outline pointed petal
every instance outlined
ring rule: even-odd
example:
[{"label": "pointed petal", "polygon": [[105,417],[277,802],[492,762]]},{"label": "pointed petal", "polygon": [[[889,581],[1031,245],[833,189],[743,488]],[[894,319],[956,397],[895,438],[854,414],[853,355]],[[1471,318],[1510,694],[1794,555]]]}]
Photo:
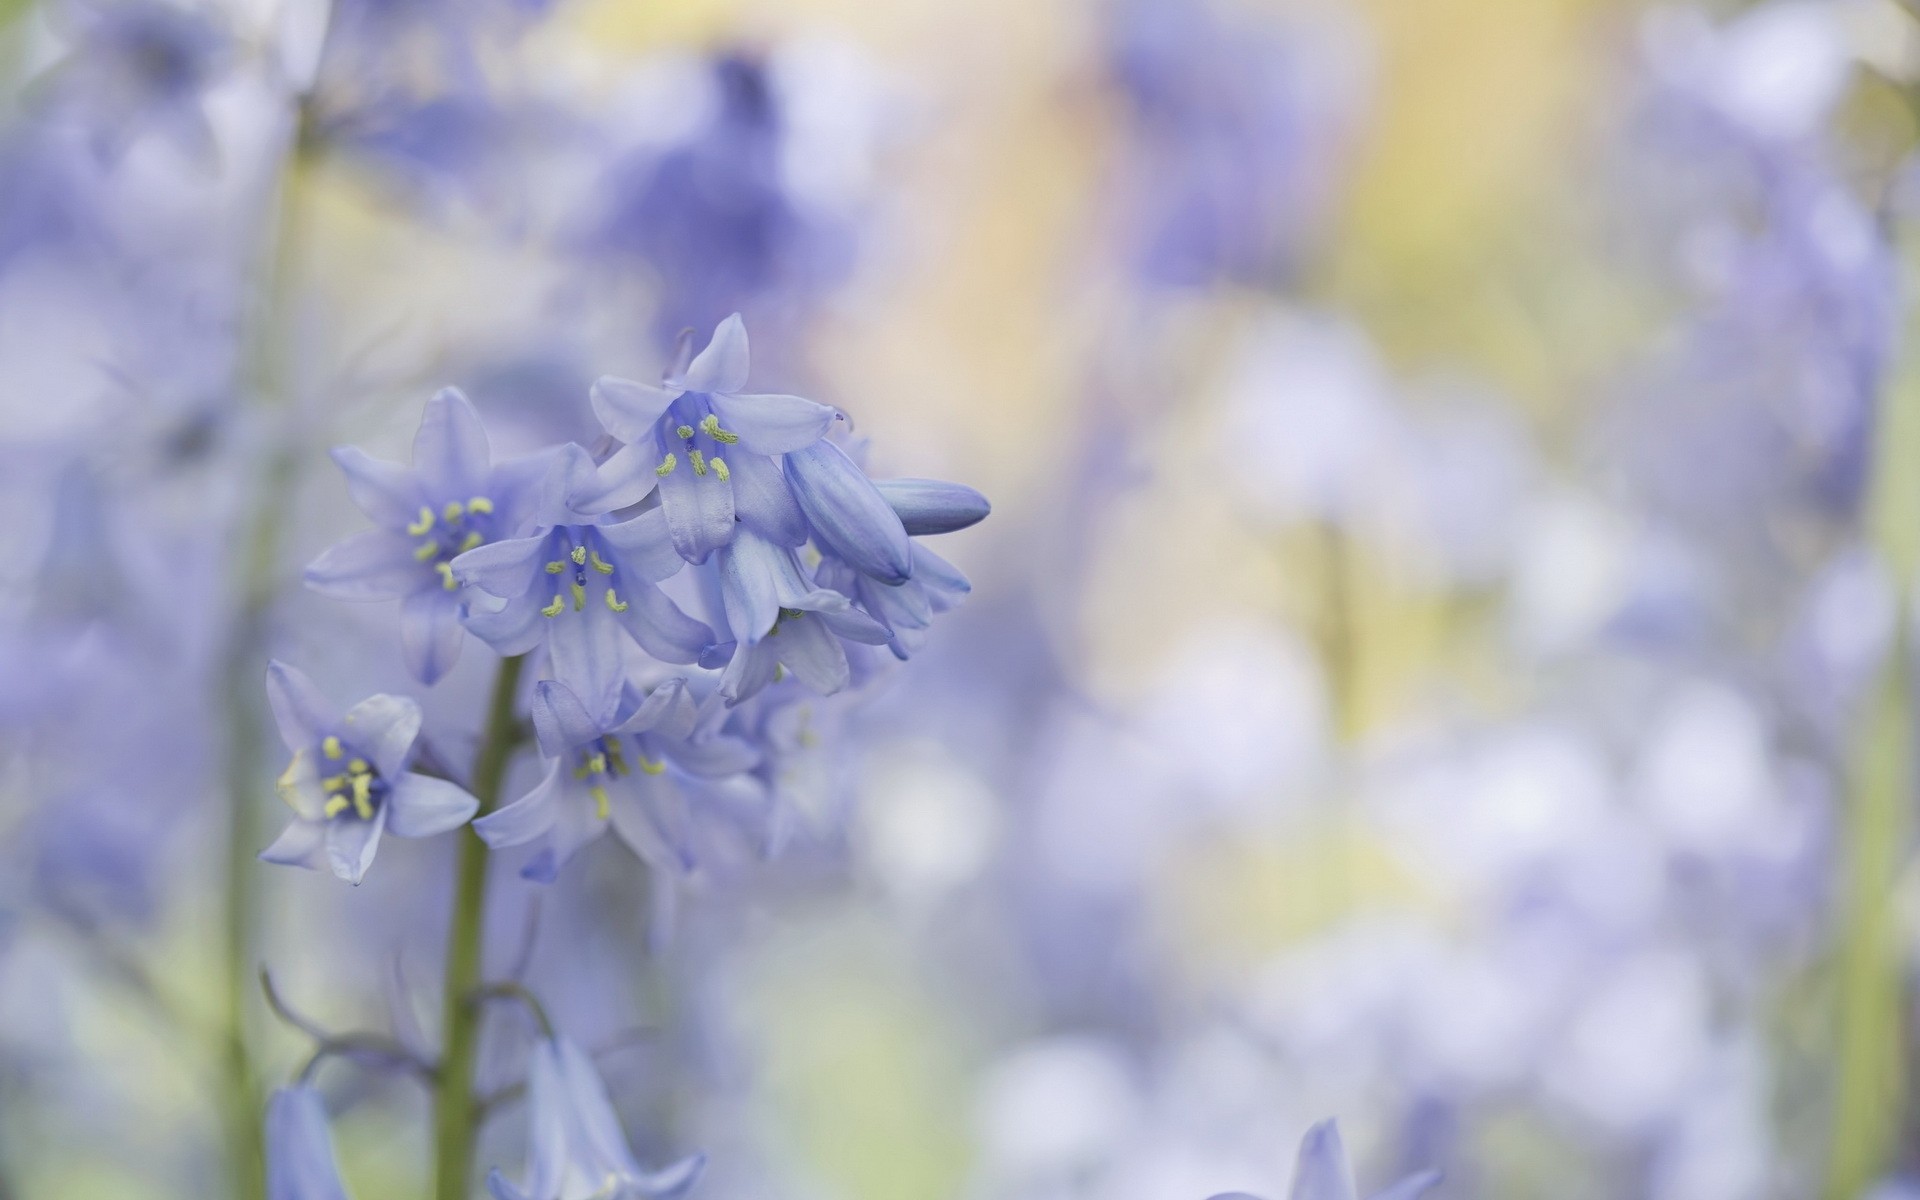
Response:
[{"label": "pointed petal", "polygon": [[413,555],[414,540],[388,530],[378,529],[355,534],[330,547],[305,568],[304,583],[315,591],[335,599],[351,601],[387,600],[401,597],[435,582]]},{"label": "pointed petal", "polygon": [[338,713],[303,672],[277,660],[269,663],[266,685],[270,707],[283,742],[291,753],[309,749],[323,737],[339,719]]},{"label": "pointed petal", "polygon": [[276,791],[295,813],[306,820],[317,821],[323,817],[326,797],[312,748],[304,748],[295,752],[290,763],[276,782]]},{"label": "pointed petal", "polygon": [[1304,1137],[1299,1152],[1295,1176],[1290,1193],[1290,1200],[1357,1200],[1357,1191],[1351,1167],[1335,1121],[1327,1120],[1314,1125]]},{"label": "pointed petal", "polygon": [[555,678],[568,686],[589,713],[611,713],[617,705],[624,678],[621,643],[625,637],[615,615],[602,603],[589,603],[580,612],[568,608],[549,620],[547,642]]},{"label": "pointed petal", "polygon": [[696,1154],[655,1172],[643,1172],[635,1176],[632,1184],[644,1195],[654,1200],[677,1200],[685,1195],[697,1184],[703,1173],[707,1160],[705,1154]]},{"label": "pointed petal", "polygon": [[606,557],[618,565],[623,575],[631,574],[650,583],[658,583],[678,573],[686,565],[673,544],[665,513],[656,507],[625,521],[594,526],[589,536],[602,541]]},{"label": "pointed petal", "polygon": [[1371,1200],[1413,1200],[1439,1184],[1443,1177],[1441,1172],[1430,1170],[1413,1175],[1401,1180],[1374,1196]]},{"label": "pointed petal", "polygon": [[682,382],[686,391],[712,393],[735,393],[745,386],[749,373],[750,358],[747,334],[741,316],[737,312],[720,323],[709,343],[691,363]]},{"label": "pointed petal", "polygon": [[406,771],[422,722],[421,712],[417,703],[409,697],[377,694],[358,703],[346,713],[342,723],[349,739],[370,757],[382,776],[395,781]]},{"label": "pointed petal", "polygon": [[508,1182],[498,1167],[489,1171],[486,1181],[486,1185],[491,1196],[496,1200],[545,1200],[545,1197],[535,1197],[521,1191]]},{"label": "pointed petal", "polygon": [[563,779],[561,798],[556,805],[556,819],[547,832],[544,846],[523,868],[521,873],[524,878],[540,882],[553,882],[560,870],[578,851],[601,835],[607,829],[608,821],[598,815],[597,806],[581,786],[568,787]]},{"label": "pointed petal", "polygon": [[465,635],[460,616],[461,607],[457,592],[449,592],[437,585],[407,597],[401,604],[400,629],[404,661],[410,673],[424,685],[431,686],[439,681],[456,663]]},{"label": "pointed petal", "polygon": [[492,468],[487,495],[495,505],[494,526],[497,541],[531,535],[540,526],[562,523],[567,515],[566,502],[571,490],[579,487],[594,470],[592,461],[583,448],[571,443],[511,459]]},{"label": "pointed petal", "polygon": [[531,790],[511,803],[473,821],[474,830],[490,848],[497,849],[524,844],[546,833],[557,820],[561,794],[563,761],[555,758],[548,765],[542,780]]},{"label": "pointed petal", "polygon": [[375,524],[393,531],[400,531],[416,520],[427,503],[411,470],[399,464],[371,457],[356,447],[342,446],[331,451],[331,456],[345,476],[350,498]]},{"label": "pointed petal", "polygon": [[336,818],[326,824],[326,846],[328,859],[334,874],[341,879],[357,886],[374,859],[388,818],[388,806],[381,805],[370,820]]},{"label": "pointed petal", "polygon": [[270,863],[319,869],[325,861],[325,825],[321,822],[297,819],[287,825],[273,843],[259,853],[258,859]]},{"label": "pointed petal", "polygon": [[322,1098],[316,1090],[303,1085],[278,1089],[269,1100],[264,1122],[267,1180],[267,1193],[271,1200],[348,1200],[342,1184]]},{"label": "pointed petal", "polygon": [[785,472],[795,496],[819,540],[862,573],[895,585],[911,576],[911,551],[908,537],[899,517],[852,460],[832,442],[822,441],[785,457]]},{"label": "pointed petal", "polygon": [[899,517],[908,535],[917,536],[946,533],[970,527],[988,516],[992,508],[986,497],[975,489],[960,484],[936,480],[905,478],[873,481],[875,488]]},{"label": "pointed petal", "polygon": [[772,626],[781,607],[798,607],[798,601],[810,591],[800,574],[791,551],[770,542],[751,531],[742,531],[719,557],[719,572],[723,606],[732,635],[741,642],[751,642],[763,637]]},{"label": "pointed petal", "polygon": [[424,488],[442,497],[464,500],[485,493],[491,470],[491,449],[486,430],[471,402],[458,388],[444,388],[427,402],[412,448],[412,469]]},{"label": "pointed petal", "polygon": [[664,725],[681,730],[691,729],[694,713],[684,679],[674,678],[661,683],[646,694],[634,711],[622,720],[612,732],[635,733],[657,730]]},{"label": "pointed petal", "polygon": [[973,589],[970,581],[959,569],[919,543],[914,543],[913,550],[914,582],[925,590],[933,612],[945,612],[956,606]]},{"label": "pointed petal", "polygon": [[543,680],[536,685],[530,707],[530,713],[541,752],[551,758],[562,758],[572,749],[592,741],[605,731],[605,722],[588,711],[576,693],[566,683],[556,680]]},{"label": "pointed petal", "polygon": [[780,661],[807,687],[822,694],[832,694],[844,688],[850,680],[850,669],[845,650],[817,614],[809,613],[801,619],[784,621],[776,637],[767,640],[779,642],[777,649]]},{"label": "pointed petal", "polygon": [[568,1098],[552,1041],[542,1041],[532,1049],[529,1059],[529,1140],[528,1189],[535,1200],[558,1200],[564,1189],[569,1157]]},{"label": "pointed petal", "polygon": [[464,789],[446,780],[409,772],[401,776],[388,801],[391,812],[389,827],[394,836],[412,838],[430,837],[456,829],[470,821],[478,809],[478,800]]},{"label": "pointed petal", "polygon": [[584,1052],[568,1038],[555,1038],[553,1045],[578,1147],[585,1151],[583,1166],[591,1178],[632,1177],[639,1173],[603,1082]]},{"label": "pointed petal", "polygon": [[722,674],[719,691],[729,705],[735,705],[755,695],[772,683],[779,660],[771,640],[764,639],[757,643],[738,646]]},{"label": "pointed petal", "polygon": [[757,454],[745,454],[729,459],[736,514],[747,528],[774,543],[790,547],[801,546],[810,534],[806,519],[779,469],[771,459]]},{"label": "pointed petal", "polygon": [[737,434],[740,448],[757,455],[779,455],[811,445],[825,435],[838,414],[835,409],[796,396],[775,394],[736,394],[717,392],[709,396],[709,404],[724,431]]},{"label": "pointed petal", "polygon": [[628,605],[628,610],[614,617],[628,635],[650,655],[666,663],[690,664],[696,661],[704,649],[713,643],[715,635],[705,623],[687,615],[660,589],[649,583],[626,587],[622,597]]},{"label": "pointed petal", "polygon": [[571,510],[579,515],[595,516],[640,503],[657,487],[658,478],[654,470],[657,460],[653,452],[654,441],[650,438],[644,441],[623,446],[596,468],[593,477],[583,480],[569,492],[568,502]]},{"label": "pointed petal", "polygon": [[734,534],[735,514],[732,486],[711,468],[697,473],[679,445],[663,432],[656,442],[662,461],[669,452],[676,455],[676,463],[659,481],[659,490],[664,517],[675,549],[682,558],[691,563],[702,564],[713,551],[727,544]]},{"label": "pointed petal", "polygon": [[817,615],[820,621],[837,636],[870,645],[883,645],[889,640],[889,631],[885,626],[852,606],[844,595],[825,589],[816,589],[793,606]]},{"label": "pointed petal", "polygon": [[751,742],[730,735],[665,743],[664,751],[675,765],[692,774],[710,778],[718,778],[751,770],[760,761],[760,755]]},{"label": "pointed petal", "polygon": [[651,445],[654,426],[683,391],[610,376],[603,376],[592,385],[590,396],[593,411],[604,429],[627,444]]},{"label": "pointed petal", "polygon": [[457,556],[449,563],[455,578],[499,598],[510,599],[524,595],[543,572],[543,559],[548,556],[550,535],[544,534],[502,541],[480,546]]},{"label": "pointed petal", "polygon": [[542,600],[531,594],[501,604],[496,608],[482,608],[471,604],[465,621],[467,630],[484,641],[501,657],[513,657],[530,652],[540,645],[546,633],[546,618],[541,614]]}]

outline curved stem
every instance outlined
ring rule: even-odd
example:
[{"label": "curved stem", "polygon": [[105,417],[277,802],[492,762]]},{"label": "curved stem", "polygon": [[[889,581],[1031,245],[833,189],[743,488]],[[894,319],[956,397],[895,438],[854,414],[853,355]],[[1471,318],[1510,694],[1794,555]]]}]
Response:
[{"label": "curved stem", "polygon": [[[481,1009],[472,996],[480,982],[486,895],[487,846],[469,829],[461,831],[454,900],[447,944],[443,989],[443,1044],[440,1073],[435,1091],[435,1200],[467,1200],[476,1112],[473,1082]],[[473,790],[483,815],[496,809],[508,761],[522,734],[514,707],[523,660],[517,657],[503,660],[496,675],[485,730],[473,774]]]}]

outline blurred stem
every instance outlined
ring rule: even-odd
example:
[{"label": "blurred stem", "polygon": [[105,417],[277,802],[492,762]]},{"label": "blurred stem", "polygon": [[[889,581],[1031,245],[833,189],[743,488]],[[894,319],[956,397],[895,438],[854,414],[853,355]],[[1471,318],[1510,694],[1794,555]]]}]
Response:
[{"label": "blurred stem", "polygon": [[1337,741],[1345,742],[1356,734],[1360,723],[1358,711],[1358,649],[1352,609],[1353,598],[1350,585],[1351,550],[1346,533],[1336,521],[1328,519],[1319,524],[1321,571],[1321,593],[1317,634],[1326,680],[1332,730]]},{"label": "blurred stem", "polygon": [[[477,1113],[473,1082],[482,1006],[478,1001],[484,932],[488,849],[470,828],[461,830],[453,907],[451,913],[443,982],[443,1048],[435,1095],[435,1200],[467,1200]],[[495,679],[484,732],[472,777],[481,816],[496,809],[508,761],[521,736],[515,705],[523,658],[504,658]]]},{"label": "blurred stem", "polygon": [[1913,740],[1914,730],[1908,606],[1915,569],[1920,566],[1920,473],[1912,468],[1920,459],[1920,367],[1910,351],[1882,396],[1868,513],[1869,532],[1889,574],[1896,601],[1895,627],[1856,735],[1848,781],[1849,797],[1841,846],[1841,908],[1836,980],[1835,1076],[1826,1195],[1831,1200],[1856,1200],[1889,1168],[1904,1114],[1904,973],[1895,902],[1899,878],[1910,852],[1914,782]]}]

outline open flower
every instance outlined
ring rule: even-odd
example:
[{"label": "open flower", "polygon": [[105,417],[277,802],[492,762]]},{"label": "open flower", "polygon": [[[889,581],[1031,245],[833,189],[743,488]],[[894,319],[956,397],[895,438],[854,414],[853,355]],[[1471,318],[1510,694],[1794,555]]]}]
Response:
[{"label": "open flower", "polygon": [[450,565],[460,554],[519,534],[539,516],[564,484],[567,459],[549,452],[494,464],[488,436],[473,406],[459,390],[448,387],[428,401],[413,444],[411,467],[376,459],[353,447],[336,448],[332,456],[345,474],[351,498],[379,528],[350,537],[326,551],[306,569],[306,584],[325,594],[345,600],[401,600],[402,647],[409,670],[423,683],[433,684],[453,666],[461,646],[469,599]]},{"label": "open flower", "polygon": [[[1327,1120],[1314,1125],[1303,1138],[1292,1186],[1289,1193],[1290,1200],[1358,1200],[1358,1192],[1352,1169],[1335,1121]],[[1440,1173],[1425,1171],[1406,1177],[1373,1196],[1370,1200],[1413,1200],[1440,1182]],[[1248,1193],[1217,1194],[1212,1200],[1258,1200]]]},{"label": "open flower", "polygon": [[265,1120],[265,1147],[267,1174],[267,1200],[346,1200],[347,1195],[341,1180],[322,1098],[314,1088],[301,1085],[278,1089],[269,1100]]},{"label": "open flower", "polygon": [[852,675],[842,639],[869,645],[885,645],[892,635],[884,625],[854,607],[846,595],[817,585],[806,576],[793,551],[743,530],[717,559],[722,598],[734,642],[711,650],[706,665],[726,664],[719,693],[731,704],[756,694],[789,670],[804,685],[824,695],[845,688]]},{"label": "open flower", "polygon": [[409,698],[381,694],[369,697],[341,714],[329,704],[305,674],[275,661],[266,675],[268,697],[279,732],[294,757],[278,781],[279,792],[297,816],[259,857],[268,862],[316,868],[324,861],[339,878],[358,885],[374,858],[384,831],[403,837],[426,837],[450,831],[469,821],[479,806],[475,798],[453,783],[409,771],[421,723],[419,706]]},{"label": "open flower", "polygon": [[779,545],[798,546],[808,537],[807,522],[772,457],[811,446],[822,438],[838,414],[834,409],[791,395],[744,393],[749,370],[748,340],[743,321],[737,313],[720,324],[707,347],[679,374],[659,386],[607,376],[594,383],[592,405],[604,428],[627,444],[599,467],[599,487],[591,499],[608,508],[635,504],[657,486],[674,547],[687,562],[698,564],[733,538],[736,523]]},{"label": "open flower", "polygon": [[475,831],[495,849],[545,839],[543,848],[521,873],[527,878],[550,882],[567,859],[611,826],[623,842],[655,868],[681,873],[694,866],[691,797],[728,788],[758,790],[758,784],[746,776],[759,759],[747,742],[707,730],[681,679],[672,679],[643,695],[629,687],[609,715],[597,716],[562,682],[547,679],[536,687],[530,710],[539,746],[548,763],[542,780],[526,795],[475,823]]},{"label": "open flower", "polygon": [[658,1171],[643,1170],[632,1155],[605,1087],[585,1052],[567,1038],[555,1038],[534,1046],[529,1067],[529,1161],[524,1185],[516,1188],[496,1168],[488,1175],[488,1189],[497,1200],[637,1200],[670,1200],[685,1195],[697,1182],[705,1166],[705,1156],[696,1154]]}]

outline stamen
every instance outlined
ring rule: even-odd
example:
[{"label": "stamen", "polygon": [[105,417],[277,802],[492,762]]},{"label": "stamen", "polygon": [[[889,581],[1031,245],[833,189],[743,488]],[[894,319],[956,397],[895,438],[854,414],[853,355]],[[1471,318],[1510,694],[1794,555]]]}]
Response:
[{"label": "stamen", "polygon": [[479,531],[474,530],[467,533],[460,546],[460,552],[470,551],[484,543],[484,537]]},{"label": "stamen", "polygon": [[735,433],[722,429],[719,424],[719,419],[716,414],[709,413],[701,422],[701,428],[708,436],[721,443],[730,445],[738,443],[740,437]]},{"label": "stamen", "polygon": [[773,682],[777,683],[782,681],[785,678],[786,670],[783,664],[776,663],[773,675]]},{"label": "stamen", "polygon": [[417,547],[413,553],[415,560],[423,563],[431,560],[439,554],[440,548],[438,540],[430,540]]},{"label": "stamen", "polygon": [[720,480],[724,482],[730,480],[730,470],[724,460],[716,456],[709,460],[709,464]]},{"label": "stamen", "polygon": [[604,786],[594,785],[588,789],[591,797],[595,800],[597,818],[601,820],[609,819],[610,812],[610,798]]},{"label": "stamen", "polygon": [[692,438],[695,432],[693,427],[683,424],[677,428],[676,435],[684,441]]},{"label": "stamen", "polygon": [[330,819],[347,810],[351,805],[351,801],[346,796],[334,796],[328,800],[323,809],[324,817]]},{"label": "stamen", "polygon": [[561,573],[567,568],[563,561],[555,560],[545,564],[545,569],[547,573],[557,575]]},{"label": "stamen", "polygon": [[583,584],[579,582],[574,582],[569,585],[572,596],[574,612],[582,611],[585,603],[585,589]]},{"label": "stamen", "polygon": [[556,593],[551,603],[541,608],[540,611],[545,617],[556,618],[565,608],[565,601],[560,594]]},{"label": "stamen", "polygon": [[607,607],[615,613],[623,613],[629,609],[631,603],[624,601],[618,600],[614,589],[610,586],[604,594]]},{"label": "stamen", "polygon": [[459,501],[450,501],[444,506],[442,513],[444,520],[450,523],[458,521],[465,511],[465,505]]},{"label": "stamen", "polygon": [[591,551],[589,556],[591,563],[595,570],[602,574],[611,575],[615,567],[601,558],[596,551]]},{"label": "stamen", "polygon": [[349,762],[348,769],[351,774],[358,775],[364,775],[368,773],[370,769],[369,765],[366,760],[356,757]]},{"label": "stamen", "polygon": [[665,477],[670,475],[677,465],[677,456],[670,452],[665,455],[660,465],[655,468],[657,477]]},{"label": "stamen", "polygon": [[647,775],[654,776],[662,774],[666,769],[664,761],[649,760],[643,756],[638,759],[639,768]]},{"label": "stamen", "polygon": [[454,574],[450,563],[446,562],[436,563],[436,569],[441,576],[443,589],[451,591],[458,590],[460,585]]},{"label": "stamen", "polygon": [[330,759],[339,759],[344,753],[340,739],[333,735],[328,735],[321,743],[323,754]]},{"label": "stamen", "polygon": [[586,556],[587,552],[585,546],[575,546],[570,553],[571,560],[577,565],[583,565],[586,561]]},{"label": "stamen", "polygon": [[435,516],[431,508],[422,505],[418,519],[406,527],[407,534],[417,537],[426,534],[433,526],[435,522]]},{"label": "stamen", "polygon": [[344,773],[322,778],[321,783],[323,791],[330,793],[347,790],[348,778]]},{"label": "stamen", "polygon": [[707,473],[707,467],[702,452],[697,449],[691,449],[688,456],[691,465],[696,475],[703,476]]},{"label": "stamen", "polygon": [[491,500],[484,496],[476,496],[467,502],[468,511],[478,514],[493,514],[494,506]]},{"label": "stamen", "polygon": [[353,780],[353,806],[360,817],[364,820],[371,820],[374,814],[370,796],[371,777],[366,775],[354,775]]},{"label": "stamen", "polygon": [[606,748],[606,754],[611,767],[611,773],[616,777],[626,774],[627,768],[618,738],[613,735],[608,735],[602,739],[602,743]]}]

